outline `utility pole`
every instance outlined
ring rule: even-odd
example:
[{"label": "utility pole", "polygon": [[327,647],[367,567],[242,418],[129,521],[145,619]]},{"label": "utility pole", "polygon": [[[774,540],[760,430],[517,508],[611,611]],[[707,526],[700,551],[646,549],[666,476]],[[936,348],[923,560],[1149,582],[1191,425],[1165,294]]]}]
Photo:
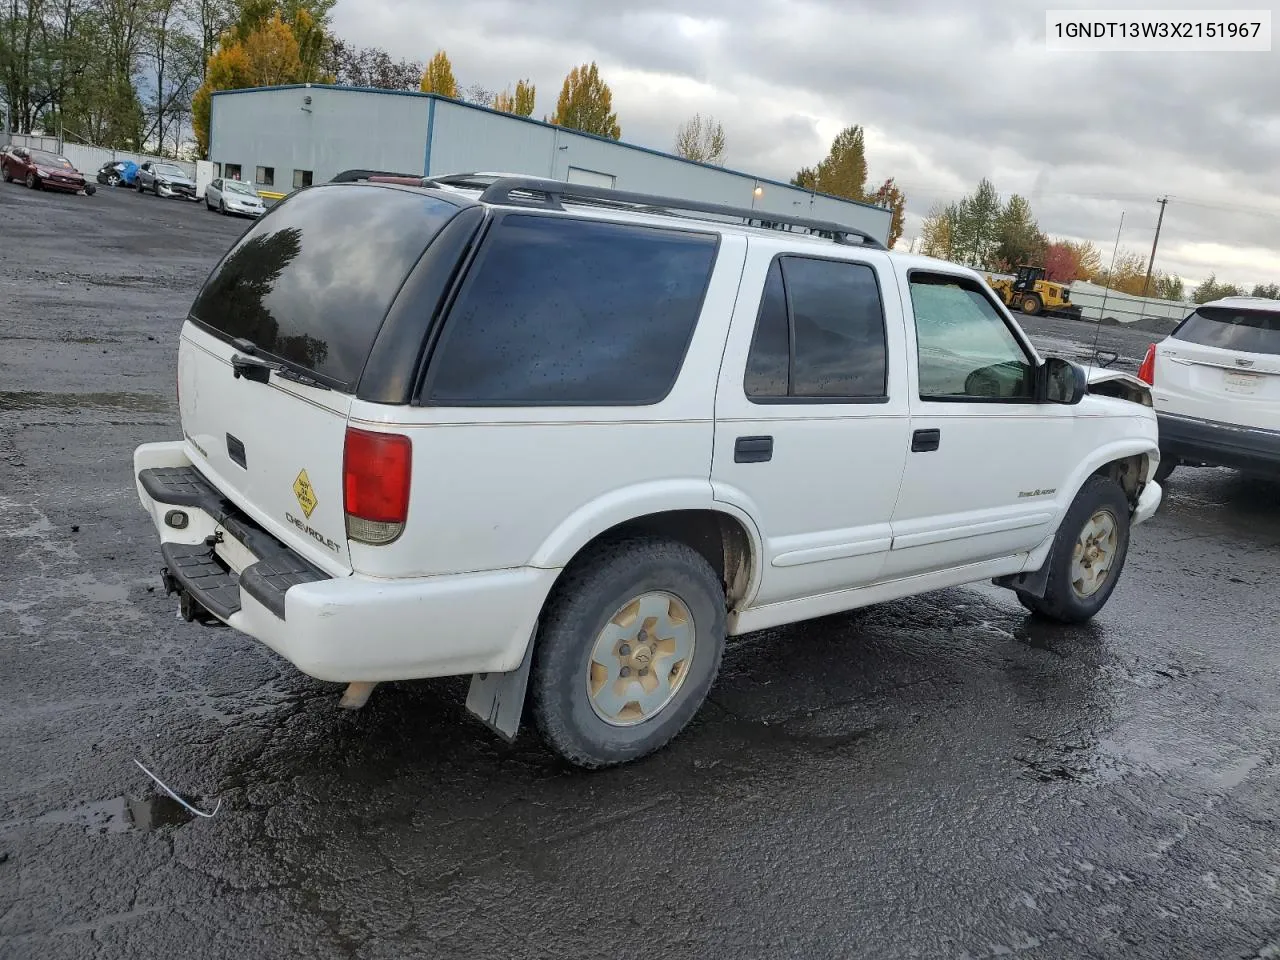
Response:
[{"label": "utility pole", "polygon": [[1153,241],[1153,245],[1144,283],[1143,292],[1144,299],[1147,295],[1153,269],[1154,259],[1159,239],[1165,206],[1168,201],[1168,196],[1160,198],[1156,201],[1160,204],[1160,211]]}]

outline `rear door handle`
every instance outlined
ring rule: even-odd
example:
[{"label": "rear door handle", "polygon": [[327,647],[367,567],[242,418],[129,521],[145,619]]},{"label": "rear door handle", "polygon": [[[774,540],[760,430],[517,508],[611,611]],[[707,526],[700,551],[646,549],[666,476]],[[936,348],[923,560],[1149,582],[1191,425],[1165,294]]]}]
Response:
[{"label": "rear door handle", "polygon": [[911,452],[930,452],[938,450],[940,446],[940,429],[923,429],[912,432]]},{"label": "rear door handle", "polygon": [[771,460],[773,449],[773,436],[744,436],[736,439],[734,450],[734,459],[736,463],[750,463],[767,462]]}]

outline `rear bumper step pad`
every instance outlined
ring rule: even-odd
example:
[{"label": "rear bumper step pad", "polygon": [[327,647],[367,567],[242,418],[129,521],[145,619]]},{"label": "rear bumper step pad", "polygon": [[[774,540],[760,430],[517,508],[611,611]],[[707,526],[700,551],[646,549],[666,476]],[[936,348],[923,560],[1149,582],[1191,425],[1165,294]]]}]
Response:
[{"label": "rear bumper step pad", "polygon": [[148,495],[158,503],[169,506],[200,509],[217,520],[229,535],[244,545],[258,561],[245,568],[238,577],[215,555],[213,546],[164,543],[161,548],[169,576],[203,606],[224,621],[241,609],[240,590],[244,591],[267,607],[279,620],[285,620],[285,596],[289,588],[298,584],[325,580],[331,578],[266,532],[220,493],[193,467],[143,469],[137,479]]}]

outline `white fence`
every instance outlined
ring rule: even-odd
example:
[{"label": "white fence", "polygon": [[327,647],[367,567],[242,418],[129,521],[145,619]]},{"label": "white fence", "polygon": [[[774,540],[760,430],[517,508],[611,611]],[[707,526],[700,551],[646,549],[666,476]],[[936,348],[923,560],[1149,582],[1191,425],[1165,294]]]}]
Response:
[{"label": "white fence", "polygon": [[[1139,297],[1123,293],[1086,281],[1077,280],[1068,285],[1071,303],[1081,306],[1081,320],[1094,322],[1106,319],[1125,325],[1143,320],[1158,319],[1179,322],[1195,309],[1195,303]],[[1015,279],[1014,274],[992,273],[986,274],[995,279]]]},{"label": "white fence", "polygon": [[194,181],[196,174],[196,167],[194,163],[132,152],[72,143],[63,143],[60,150],[58,138],[48,136],[12,134],[8,136],[13,145],[57,153],[65,157],[84,174],[91,178],[103,164],[116,160],[130,160],[139,164],[149,161],[162,161],[176,164]]},{"label": "white fence", "polygon": [[1122,324],[1132,323],[1144,319],[1157,318],[1175,321],[1180,321],[1195,309],[1195,304],[1152,298],[1144,298],[1106,289],[1105,287],[1084,281],[1075,281],[1070,286],[1071,301],[1082,308],[1082,319],[1093,321],[1111,318]]}]

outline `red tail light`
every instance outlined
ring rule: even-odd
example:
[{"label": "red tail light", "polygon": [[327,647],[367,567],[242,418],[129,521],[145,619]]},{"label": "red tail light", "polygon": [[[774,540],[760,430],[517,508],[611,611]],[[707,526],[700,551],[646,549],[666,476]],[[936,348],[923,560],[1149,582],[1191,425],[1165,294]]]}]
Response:
[{"label": "red tail light", "polygon": [[1154,385],[1155,362],[1157,345],[1151,344],[1140,367],[1137,374],[1138,378],[1152,386]]},{"label": "red tail light", "polygon": [[400,535],[407,519],[411,480],[412,445],[409,437],[397,434],[370,432],[348,427],[345,438],[343,471],[344,497],[348,538],[370,544],[389,544]]}]

